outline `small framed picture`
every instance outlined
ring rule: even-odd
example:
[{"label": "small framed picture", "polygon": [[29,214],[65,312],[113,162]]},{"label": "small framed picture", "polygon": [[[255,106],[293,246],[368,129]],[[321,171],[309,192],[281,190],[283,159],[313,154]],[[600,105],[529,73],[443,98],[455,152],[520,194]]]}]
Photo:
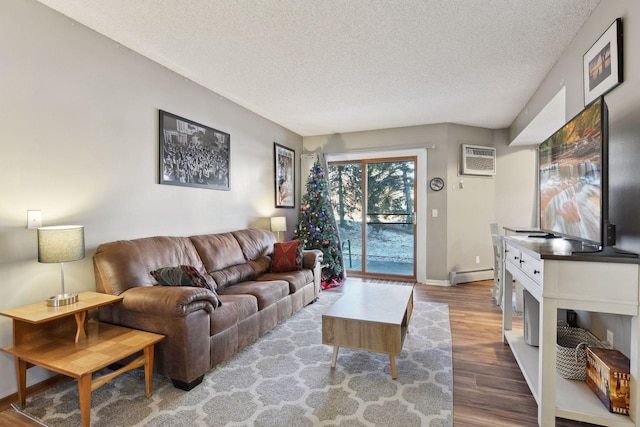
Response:
[{"label": "small framed picture", "polygon": [[274,172],[275,178],[275,208],[295,208],[295,151],[274,142]]},{"label": "small framed picture", "polygon": [[230,135],[226,133],[175,115],[161,110],[159,115],[160,175],[160,184],[207,188],[205,189],[230,190],[229,174],[230,170]]},{"label": "small framed picture", "polygon": [[583,62],[584,102],[585,106],[589,104],[598,97],[605,94],[620,84],[623,81],[622,18],[617,18],[584,55]]}]

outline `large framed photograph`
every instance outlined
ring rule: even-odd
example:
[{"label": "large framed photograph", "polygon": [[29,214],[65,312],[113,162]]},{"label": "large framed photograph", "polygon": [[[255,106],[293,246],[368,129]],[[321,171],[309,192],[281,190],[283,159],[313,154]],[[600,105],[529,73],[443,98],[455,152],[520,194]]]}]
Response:
[{"label": "large framed photograph", "polygon": [[584,55],[583,60],[584,101],[585,106],[589,104],[598,97],[605,94],[621,83],[623,79],[622,26],[622,18],[617,18],[611,25]]},{"label": "large framed photograph", "polygon": [[160,110],[159,115],[160,177],[160,184],[176,185],[221,190],[230,190],[230,135],[226,133],[164,111]]},{"label": "large framed photograph", "polygon": [[274,142],[274,164],[275,186],[275,208],[295,208],[295,151]]}]

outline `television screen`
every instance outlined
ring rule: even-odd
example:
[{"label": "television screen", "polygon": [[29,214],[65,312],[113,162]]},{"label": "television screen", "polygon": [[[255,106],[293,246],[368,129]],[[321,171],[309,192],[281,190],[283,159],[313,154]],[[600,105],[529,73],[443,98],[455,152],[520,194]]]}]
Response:
[{"label": "television screen", "polygon": [[591,104],[539,146],[539,190],[540,228],[545,231],[565,237],[574,238],[602,245],[603,203],[603,169],[606,138],[606,123],[604,100],[600,98]]}]

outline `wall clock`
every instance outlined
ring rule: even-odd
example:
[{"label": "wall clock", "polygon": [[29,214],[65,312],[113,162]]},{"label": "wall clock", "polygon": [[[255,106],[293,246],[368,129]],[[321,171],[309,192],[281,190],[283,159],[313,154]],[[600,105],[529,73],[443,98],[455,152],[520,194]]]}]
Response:
[{"label": "wall clock", "polygon": [[431,179],[429,183],[430,188],[434,191],[439,191],[443,189],[444,187],[444,182],[442,178],[437,177],[432,179]]}]

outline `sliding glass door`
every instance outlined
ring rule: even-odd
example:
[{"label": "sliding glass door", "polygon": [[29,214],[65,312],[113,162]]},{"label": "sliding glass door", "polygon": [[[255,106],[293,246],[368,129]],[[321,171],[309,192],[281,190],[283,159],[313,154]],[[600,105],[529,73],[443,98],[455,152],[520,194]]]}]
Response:
[{"label": "sliding glass door", "polygon": [[367,277],[415,279],[416,273],[415,262],[416,246],[415,231],[415,195],[416,157],[373,159],[329,163],[329,180],[335,213],[343,244],[343,254],[347,271],[354,275]]}]

